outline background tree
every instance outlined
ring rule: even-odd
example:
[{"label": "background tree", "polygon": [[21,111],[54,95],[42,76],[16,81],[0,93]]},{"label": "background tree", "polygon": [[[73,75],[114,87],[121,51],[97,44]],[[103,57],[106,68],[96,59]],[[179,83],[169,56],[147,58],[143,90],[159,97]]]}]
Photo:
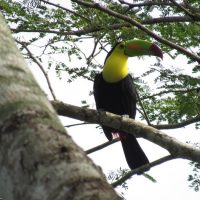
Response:
[{"label": "background tree", "polygon": [[[80,77],[92,81],[95,74],[99,72],[102,68],[103,60],[99,60],[99,54],[106,55],[107,51],[118,41],[136,38],[152,40],[159,44],[165,53],[164,60],[171,57],[175,60],[184,59],[187,67],[183,66],[163,65],[157,60],[153,60],[151,67],[147,69],[138,77],[134,77],[140,99],[138,106],[141,120],[145,120],[148,125],[160,129],[174,129],[186,126],[192,124],[198,129],[200,116],[200,91],[199,68],[200,59],[199,55],[200,7],[198,0],[176,1],[172,0],[154,1],[116,1],[104,0],[99,4],[89,1],[73,0],[62,5],[58,5],[53,1],[25,1],[26,5],[15,1],[3,0],[0,5],[0,8],[5,16],[20,48],[25,57],[30,61],[36,63],[44,73],[54,100],[57,99],[52,89],[46,69],[56,70],[58,76],[62,77],[63,72],[69,83]],[[197,191],[199,184],[199,177],[197,172],[189,176],[192,185]],[[90,51],[86,50],[87,43],[91,44],[91,39],[94,45]],[[198,173],[199,165],[195,163],[194,168]],[[31,3],[37,5],[33,9]],[[75,67],[73,61],[76,60],[76,65]],[[43,63],[49,67],[44,67]]]}]

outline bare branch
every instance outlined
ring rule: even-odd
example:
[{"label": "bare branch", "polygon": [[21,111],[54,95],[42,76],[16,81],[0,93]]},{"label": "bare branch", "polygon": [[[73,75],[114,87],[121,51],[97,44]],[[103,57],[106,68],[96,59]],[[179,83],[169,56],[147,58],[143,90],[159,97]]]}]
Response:
[{"label": "bare branch", "polygon": [[[72,74],[74,74],[78,76],[79,77],[83,77],[83,78],[88,80],[89,81],[93,81],[91,82],[95,81],[90,77],[81,73],[79,73],[81,72],[76,70],[78,69],[71,69],[70,72]],[[63,71],[67,71],[64,69],[57,68],[57,70]]]},{"label": "bare branch", "polygon": [[33,61],[34,62],[36,63],[42,72],[47,82],[47,84],[51,93],[52,96],[55,101],[56,99],[56,97],[52,88],[47,72],[46,72],[41,64],[33,55],[27,46],[24,42],[21,42],[16,40],[17,42],[23,46],[23,48],[25,48],[29,56]]},{"label": "bare branch", "polygon": [[179,8],[181,9],[179,10],[181,10],[185,13],[192,18],[196,18],[196,16],[192,13],[186,9],[185,8],[185,7],[178,3],[174,0],[170,0],[171,2]]},{"label": "bare branch", "polygon": [[196,7],[190,5],[187,0],[183,0],[184,6],[184,7],[188,9],[194,14],[195,12],[195,15],[200,17],[200,9]]},{"label": "bare branch", "polygon": [[41,33],[50,33],[55,34],[62,35],[66,36],[73,35],[79,36],[84,35],[95,32],[99,31],[101,29],[94,27],[90,28],[84,30],[72,31],[67,31],[53,30],[37,29],[38,30],[28,29],[30,30],[26,29],[23,29],[11,28],[12,31],[16,33],[22,32],[26,32]]},{"label": "bare branch", "polygon": [[[198,20],[200,19],[200,15],[197,13],[200,13],[200,10],[197,8],[191,6],[187,1],[188,0],[183,0],[183,3],[177,3],[176,1],[172,0],[170,1],[172,2],[166,1],[162,1],[164,2],[158,1],[145,1],[142,3],[130,3],[123,0],[119,0],[120,3],[126,5],[131,9],[132,8],[138,7],[153,6],[163,6],[161,7],[168,6],[176,6],[178,7],[188,15],[190,17],[185,16],[182,18],[190,18],[187,20],[191,21]],[[189,9],[190,11],[186,10]],[[179,18],[178,15],[177,18]],[[190,12],[191,11],[193,12]]]},{"label": "bare branch", "polygon": [[104,33],[102,36],[97,39],[95,39],[94,45],[93,49],[91,53],[87,58],[86,61],[87,59],[87,61],[88,66],[91,62],[92,58],[94,58],[94,56],[97,46],[100,41],[104,36]]},{"label": "bare branch", "polygon": [[168,46],[181,52],[189,57],[193,60],[198,62],[199,64],[200,62],[200,58],[199,56],[192,53],[188,51],[184,48],[166,39],[161,37],[153,32],[149,29],[147,28],[137,21],[127,16],[125,16],[109,9],[97,3],[93,3],[87,2],[80,0],[72,0],[72,1],[85,6],[88,7],[94,8],[95,9],[100,10],[110,15],[123,20],[129,23],[134,26],[135,26],[146,33],[153,38],[162,43]]},{"label": "bare branch", "polygon": [[148,125],[151,125],[150,121],[144,107],[140,97],[136,89],[136,92],[137,98],[142,109],[143,113],[144,116],[146,120]]},{"label": "bare branch", "polygon": [[31,30],[23,29],[11,28],[12,31],[16,33],[21,32],[34,32],[38,33],[36,32],[45,33],[49,33],[61,35],[67,36],[72,35],[79,36],[88,34],[104,30],[116,30],[120,28],[129,26],[130,28],[130,24],[113,24],[112,26],[104,27],[98,26],[100,27],[96,26],[94,28],[94,26],[83,30],[71,31],[67,31],[51,30],[41,30],[43,29]]},{"label": "bare branch", "polygon": [[[151,124],[147,124],[150,126],[160,130],[168,129],[172,129],[181,128],[185,127],[194,123],[200,122],[200,115],[198,115],[196,116],[186,120],[179,123],[173,124],[166,124],[156,125],[149,123]],[[137,110],[143,117],[144,119],[145,117],[145,116],[143,112],[137,108]]]},{"label": "bare branch", "polygon": [[170,154],[176,158],[182,158],[191,160],[195,162],[200,162],[200,150],[193,147],[187,144],[185,144],[172,137],[169,136],[163,132],[154,128],[132,119],[128,118],[124,118],[120,116],[110,113],[106,112],[102,112],[91,109],[84,108],[71,105],[56,101],[52,101],[52,104],[58,113],[60,115],[65,116],[92,123],[95,123],[114,128],[134,135],[137,137],[142,137],[164,148],[170,152]]},{"label": "bare branch", "polygon": [[48,4],[61,9],[72,14],[77,16],[81,18],[86,20],[87,21],[91,21],[89,19],[84,16],[80,15],[80,14],[73,11],[69,9],[59,5],[60,4],[55,4],[51,2],[43,0],[39,0],[42,2],[46,4]]},{"label": "bare branch", "polygon": [[127,173],[121,178],[115,182],[111,184],[114,187],[116,187],[120,185],[126,181],[126,180],[130,179],[133,175],[137,174],[141,174],[146,171],[150,168],[158,165],[165,162],[173,159],[173,156],[169,155],[167,156],[166,156],[150,163],[142,166],[133,170],[132,170]]},{"label": "bare branch", "polygon": [[64,127],[68,128],[76,126],[85,125],[87,125],[91,123],[83,122],[81,123],[72,124],[68,125],[64,126]]},{"label": "bare branch", "polygon": [[95,152],[104,148],[119,141],[119,139],[114,139],[111,141],[109,141],[95,147],[87,150],[85,151],[87,155],[88,154]]},{"label": "bare branch", "polygon": [[192,118],[179,123],[173,124],[153,125],[151,124],[152,127],[159,129],[171,129],[180,128],[184,127],[193,123],[200,122],[200,114],[198,115],[197,116]]},{"label": "bare branch", "polygon": [[167,23],[182,22],[195,22],[200,21],[200,17],[195,17],[194,19],[188,16],[172,16],[168,17],[161,17],[149,19],[143,20],[141,22],[142,24],[147,25],[159,23]]},{"label": "bare branch", "polygon": [[[117,30],[124,27],[131,27],[131,24],[129,23],[119,23],[121,24],[116,24],[105,26],[107,27],[97,26],[88,28],[83,30],[69,31],[50,30],[40,29],[35,30],[31,29],[25,29],[11,28],[11,29],[14,33],[25,32],[42,33],[46,33],[62,35],[67,36],[73,35],[78,36],[85,35],[101,31],[112,30]],[[146,25],[154,24],[159,23],[165,23],[184,22],[196,22],[200,21],[200,17],[198,18],[192,19],[191,17],[185,16],[172,16],[170,17],[162,17],[149,19],[143,20],[139,23]]]},{"label": "bare branch", "polygon": [[152,98],[156,96],[160,96],[164,94],[173,93],[187,93],[195,91],[199,91],[200,89],[200,87],[196,87],[196,88],[187,89],[173,90],[162,91],[158,93],[152,95],[144,96],[140,99],[142,100]]},{"label": "bare branch", "polygon": [[120,3],[123,4],[124,4],[130,7],[131,8],[137,7],[150,6],[170,6],[174,4],[167,2],[150,1],[145,1],[142,3],[130,3],[123,0],[119,0]]}]

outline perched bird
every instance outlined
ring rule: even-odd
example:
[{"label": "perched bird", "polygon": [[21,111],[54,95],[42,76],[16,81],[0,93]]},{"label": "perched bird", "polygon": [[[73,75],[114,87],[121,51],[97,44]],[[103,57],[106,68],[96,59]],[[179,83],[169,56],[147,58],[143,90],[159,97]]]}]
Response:
[{"label": "perched bird", "polygon": [[[157,45],[147,41],[139,40],[130,40],[123,42],[117,43],[111,50],[108,54],[105,60],[104,64],[103,71],[95,76],[94,85],[94,96],[96,104],[96,108],[99,110],[102,110],[114,113],[120,115],[127,115],[131,118],[135,119],[136,111],[136,105],[137,99],[136,92],[132,78],[128,71],[128,57],[148,55],[159,56],[157,57],[164,58],[161,49]],[[127,163],[130,169],[134,169],[150,162],[136,139],[133,135],[125,133],[115,129],[104,126],[102,126],[105,135],[110,142],[113,138],[113,133],[118,133],[124,152]]]}]

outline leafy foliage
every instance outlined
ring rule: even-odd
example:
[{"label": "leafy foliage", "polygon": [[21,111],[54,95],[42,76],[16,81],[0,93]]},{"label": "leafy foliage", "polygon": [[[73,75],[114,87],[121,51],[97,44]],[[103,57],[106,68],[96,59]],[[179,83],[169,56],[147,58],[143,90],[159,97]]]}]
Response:
[{"label": "leafy foliage", "polygon": [[141,86],[142,86],[141,82],[139,83],[140,87],[139,91],[142,99],[144,99],[143,102],[144,106],[149,117],[150,121],[155,121],[159,124],[166,120],[168,124],[172,124],[179,123],[192,117],[197,115],[200,111],[200,106],[199,102],[200,98],[199,90],[200,86],[200,82],[199,78],[177,72],[178,71],[173,71],[169,69],[158,69],[150,72],[152,73],[156,71],[159,74],[154,81],[155,84],[160,86],[156,88],[157,95],[153,96],[149,87],[144,90],[144,86],[142,91]]},{"label": "leafy foliage", "polygon": [[[118,180],[126,174],[126,173],[130,170],[126,169],[119,168],[118,170],[114,171],[110,171],[108,176],[108,180],[112,183]],[[127,189],[128,189],[127,183],[125,182],[123,182],[121,186],[122,188]]]},{"label": "leafy foliage", "polygon": [[199,191],[200,187],[200,164],[198,163],[196,163],[192,162],[191,164],[193,167],[193,174],[191,175],[189,175],[188,180],[190,183],[190,187],[192,188],[197,192]]}]

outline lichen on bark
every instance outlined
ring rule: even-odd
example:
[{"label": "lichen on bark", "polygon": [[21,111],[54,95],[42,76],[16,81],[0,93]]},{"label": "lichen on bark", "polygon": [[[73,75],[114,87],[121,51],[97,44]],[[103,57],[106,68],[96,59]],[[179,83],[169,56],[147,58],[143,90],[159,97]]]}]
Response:
[{"label": "lichen on bark", "polygon": [[44,94],[37,84],[26,64],[19,52],[3,19],[2,15],[0,15],[0,191],[3,199],[10,200],[19,200],[23,199],[36,200],[62,200],[66,199],[77,200],[83,199],[110,200],[120,199],[112,188],[106,181],[102,172],[99,167],[95,166],[91,160],[86,156],[85,152],[74,143],[72,139],[66,132],[59,120],[56,113]]}]

